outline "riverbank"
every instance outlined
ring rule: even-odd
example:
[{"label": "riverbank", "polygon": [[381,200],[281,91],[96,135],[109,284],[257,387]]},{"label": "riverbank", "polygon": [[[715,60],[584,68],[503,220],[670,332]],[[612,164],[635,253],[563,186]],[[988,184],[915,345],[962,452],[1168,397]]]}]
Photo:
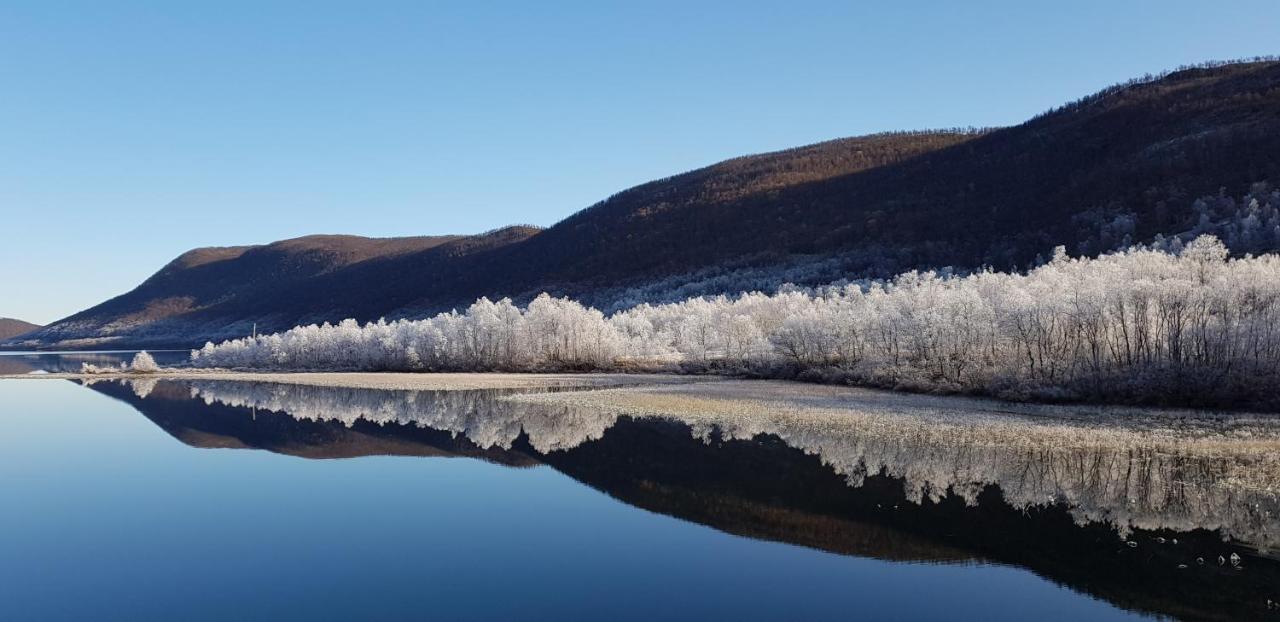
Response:
[{"label": "riverbank", "polygon": [[0,374],[0,380],[63,380],[86,381],[121,380],[207,380],[272,383],[320,387],[409,391],[437,391],[572,388],[613,388],[625,386],[716,381],[718,377],[657,374],[588,373],[578,374],[502,373],[419,373],[397,372],[247,372],[222,370],[166,369],[151,373],[120,372],[100,373],[46,373]]}]

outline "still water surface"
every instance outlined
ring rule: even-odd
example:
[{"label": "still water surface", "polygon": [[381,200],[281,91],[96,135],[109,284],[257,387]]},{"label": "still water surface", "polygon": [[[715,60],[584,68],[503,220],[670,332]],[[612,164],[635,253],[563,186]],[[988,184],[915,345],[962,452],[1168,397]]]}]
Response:
[{"label": "still water surface", "polygon": [[[1203,529],[1138,532],[1121,537],[1105,526],[1080,524],[1067,508],[1016,509],[1003,502],[998,489],[915,504],[904,498],[902,481],[873,474],[855,488],[820,459],[771,435],[736,441],[695,433],[683,422],[583,414],[512,412],[495,392],[371,392],[255,384],[167,381],[78,383],[47,380],[0,383],[0,619],[209,619],[973,619],[996,620],[1117,619],[1163,615],[1194,619],[1268,618],[1280,571],[1274,559]],[[0,357],[0,366],[56,370],[78,369],[77,357]],[[1239,569],[1213,560],[1234,551],[1243,556]],[[1212,555],[1205,566],[1176,567],[1195,555]],[[1179,550],[1153,543],[1181,536]]]}]

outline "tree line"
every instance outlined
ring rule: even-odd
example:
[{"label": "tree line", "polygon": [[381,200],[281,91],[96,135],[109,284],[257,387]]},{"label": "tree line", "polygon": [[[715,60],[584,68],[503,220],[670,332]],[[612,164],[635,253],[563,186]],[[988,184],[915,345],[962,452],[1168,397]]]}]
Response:
[{"label": "tree line", "polygon": [[1048,262],[1025,273],[983,271],[961,276],[913,271],[884,282],[689,299],[669,304],[643,304],[609,315],[569,299],[541,295],[523,309],[508,300],[480,299],[463,312],[453,311],[425,319],[301,326],[281,333],[208,344],[190,355],[194,366],[262,369],[446,371],[522,371],[642,369],[723,372],[864,384],[923,391],[979,393],[1019,399],[1072,399],[1268,408],[1280,382],[1280,256],[1230,258],[1219,239],[1205,234],[1178,249],[1139,247],[1090,258],[1072,258],[1060,247]]}]

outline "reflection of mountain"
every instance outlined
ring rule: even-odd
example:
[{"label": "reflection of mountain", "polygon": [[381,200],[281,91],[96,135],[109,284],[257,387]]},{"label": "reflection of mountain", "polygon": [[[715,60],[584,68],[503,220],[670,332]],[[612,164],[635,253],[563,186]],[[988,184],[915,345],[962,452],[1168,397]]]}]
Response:
[{"label": "reflection of mountain", "polygon": [[[1004,416],[999,426],[953,425],[931,410],[917,417],[899,399],[891,404],[868,404],[856,415],[818,417],[763,415],[753,417],[703,413],[676,417],[704,437],[714,432],[731,439],[751,440],[763,435],[780,437],[787,446],[815,455],[855,486],[869,476],[883,473],[903,480],[907,496],[914,502],[950,495],[972,500],[989,485],[999,486],[1007,503],[1023,509],[1063,502],[1078,522],[1107,522],[1127,533],[1131,529],[1212,530],[1259,547],[1274,548],[1280,533],[1280,499],[1254,480],[1276,475],[1276,456],[1249,443],[1224,444],[1206,430],[1191,431],[1192,423],[1182,423],[1178,436],[1138,434],[1130,430],[1105,430],[1063,424],[1047,427],[1049,444],[1031,434],[1046,435],[1046,425]],[[586,405],[535,404],[496,399],[502,392],[444,391],[387,391],[219,381],[190,381],[191,393],[207,403],[287,412],[294,418],[355,424],[360,422],[409,424],[464,436],[479,448],[511,448],[521,435],[540,454],[572,449],[603,436],[619,418],[616,413]],[[1008,442],[989,442],[992,434],[1008,436]]]},{"label": "reflection of mountain", "polygon": [[0,355],[0,375],[10,375],[27,374],[38,369],[32,365],[21,357],[5,356]]},{"label": "reflection of mountain", "polygon": [[[1200,530],[1189,533],[1143,532],[1130,536],[1139,546],[1131,549],[1109,528],[1098,524],[1080,526],[1062,506],[1021,510],[1004,503],[998,487],[988,487],[974,497],[974,505],[953,494],[915,504],[906,500],[902,479],[878,475],[868,476],[859,487],[851,487],[815,457],[789,447],[777,437],[765,436],[750,441],[715,438],[709,443],[689,440],[690,428],[679,423],[624,418],[601,440],[568,452],[557,452],[541,458],[558,470],[630,504],[744,536],[792,543],[839,553],[901,561],[987,561],[1024,567],[1056,582],[1127,608],[1193,619],[1243,619],[1266,612],[1266,598],[1275,599],[1280,565],[1270,559],[1248,558],[1246,572],[1217,567],[1214,561],[1198,567],[1193,558],[1230,554],[1217,535]],[[1176,536],[1178,546],[1167,543]]]},{"label": "reflection of mountain", "polygon": [[[829,456],[794,446],[784,435],[768,433],[738,439],[666,419],[619,417],[567,406],[554,410],[497,399],[497,394],[474,392],[434,393],[387,392],[207,382],[160,382],[134,388],[111,382],[93,384],[93,389],[126,401],[182,442],[201,447],[248,447],[313,458],[385,454],[432,456],[469,456],[509,465],[545,464],[629,504],[740,535],[797,544],[838,553],[901,561],[956,562],[986,560],[1026,567],[1046,577],[1124,607],[1200,619],[1236,619],[1261,615],[1280,584],[1280,562],[1247,555],[1242,571],[1215,561],[1234,550],[1211,531],[1136,531],[1128,537],[1138,545],[1130,549],[1110,526],[1081,523],[1066,506],[1045,504],[1016,507],[1004,502],[999,486],[970,487],[962,494],[946,491],[909,501],[907,480],[880,472],[863,474],[856,488]],[[1021,453],[1024,488],[1083,475],[1105,479],[1094,465],[1049,476],[1035,475],[1037,454]],[[902,438],[896,449],[914,460],[966,460],[962,454],[929,456]],[[1139,479],[1156,488],[1196,474],[1194,468]],[[1056,457],[1041,467],[1046,472],[1070,466]],[[1107,456],[1078,456],[1079,461],[1107,462]],[[999,459],[995,454],[982,454],[978,463]],[[1237,501],[1216,497],[1195,503]]]},{"label": "reflection of mountain", "polygon": [[998,486],[1006,503],[1021,509],[1063,504],[1078,523],[1111,523],[1125,533],[1132,529],[1187,531],[1193,529],[1217,530],[1228,536],[1260,547],[1273,548],[1280,537],[1280,497],[1246,487],[1227,485],[1241,473],[1274,467],[1274,461],[1257,462],[1257,456],[1239,455],[1214,444],[1208,451],[1193,442],[1169,443],[1129,437],[1052,445],[1012,440],[1007,443],[982,442],[980,430],[951,430],[944,433],[927,433],[910,424],[901,426],[813,425],[811,421],[782,418],[761,429],[755,426],[723,433],[733,438],[750,439],[762,434],[776,435],[788,445],[817,456],[856,486],[869,476],[884,473],[902,479],[907,496],[915,501],[957,496],[973,502],[990,485]]},{"label": "reflection of mountain", "polygon": [[232,448],[263,449],[276,453],[314,459],[329,459],[381,455],[448,457],[459,456],[472,457],[513,466],[531,466],[539,463],[535,458],[510,451],[480,449],[466,438],[443,430],[412,426],[390,425],[364,420],[353,422],[349,425],[295,419],[285,414],[217,403],[202,404],[191,399],[192,390],[183,383],[150,380],[130,381],[130,387],[112,381],[92,383],[91,388],[130,403],[159,427],[185,444],[201,448]]}]

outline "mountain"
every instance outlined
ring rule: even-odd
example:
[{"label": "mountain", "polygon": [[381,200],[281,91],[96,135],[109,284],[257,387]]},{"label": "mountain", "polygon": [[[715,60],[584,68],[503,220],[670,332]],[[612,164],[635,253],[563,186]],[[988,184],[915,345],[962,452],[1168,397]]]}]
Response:
[{"label": "mountain", "polygon": [[[251,331],[255,322],[268,329],[291,322],[327,319],[324,312],[340,304],[342,292],[313,289],[310,284],[374,259],[390,260],[401,256],[455,258],[532,235],[536,228],[515,227],[481,236],[443,236],[376,239],[343,235],[317,235],[260,245],[195,249],[179,256],[132,291],[60,321],[35,336],[42,341],[60,342],[70,346],[85,345],[75,339],[124,333],[139,343],[164,343],[174,334],[207,333],[211,335],[236,334]],[[301,315],[285,310],[291,298]]]},{"label": "mountain", "polygon": [[421,315],[468,304],[479,296],[527,298],[541,291],[575,296],[605,308],[671,295],[773,287],[784,281],[818,283],[845,277],[884,276],[913,267],[1022,268],[1060,244],[1085,255],[1154,236],[1189,231],[1214,219],[1231,218],[1231,208],[1205,207],[1197,198],[1264,192],[1267,180],[1280,180],[1280,61],[1255,61],[1189,68],[1112,87],[1014,126],[1000,129],[893,133],[837,140],[774,153],[737,158],[625,190],[548,228],[514,227],[476,236],[375,240],[345,236],[315,236],[260,246],[197,250],[183,255],[132,291],[63,320],[30,336],[31,345],[71,347],[110,343],[191,345],[259,330],[279,330],[299,323]]},{"label": "mountain", "polygon": [[20,320],[0,317],[0,340],[16,337],[42,328],[41,326]]}]

